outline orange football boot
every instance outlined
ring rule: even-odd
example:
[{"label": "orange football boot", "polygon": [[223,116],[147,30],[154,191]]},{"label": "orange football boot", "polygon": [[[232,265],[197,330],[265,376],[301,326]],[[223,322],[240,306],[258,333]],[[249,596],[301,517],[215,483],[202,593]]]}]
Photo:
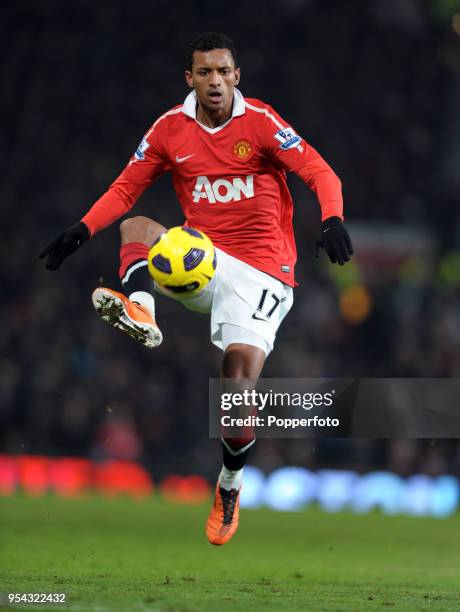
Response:
[{"label": "orange football boot", "polygon": [[228,542],[233,536],[238,528],[239,520],[239,500],[241,488],[228,490],[221,488],[218,482],[216,489],[214,503],[207,521],[206,530],[207,537],[210,543],[216,545],[222,545]]},{"label": "orange football boot", "polygon": [[105,322],[133,338],[148,348],[153,348],[161,344],[163,337],[154,319],[148,310],[144,307],[134,302],[132,302],[123,294],[107,288],[100,287],[95,289],[92,295],[92,302],[97,312]]}]

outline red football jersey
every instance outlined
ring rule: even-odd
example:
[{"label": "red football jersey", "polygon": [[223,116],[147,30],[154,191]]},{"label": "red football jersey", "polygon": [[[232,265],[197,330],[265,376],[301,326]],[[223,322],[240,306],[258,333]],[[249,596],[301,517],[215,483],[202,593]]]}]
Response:
[{"label": "red football jersey", "polygon": [[244,99],[239,91],[235,90],[232,115],[226,123],[216,128],[209,128],[196,121],[197,98],[194,91],[187,97],[183,105],[176,107],[162,115],[147,132],[134,155],[122,173],[82,219],[92,235],[128,212],[148,186],[161,174],[171,171],[175,191],[188,225],[203,230],[218,248],[293,287],[296,250],[292,222],[293,203],[286,183],[286,170],[294,171],[317,195],[322,211],[322,220],[332,216],[344,217],[340,180],[316,150],[310,146],[269,106],[256,99]]}]

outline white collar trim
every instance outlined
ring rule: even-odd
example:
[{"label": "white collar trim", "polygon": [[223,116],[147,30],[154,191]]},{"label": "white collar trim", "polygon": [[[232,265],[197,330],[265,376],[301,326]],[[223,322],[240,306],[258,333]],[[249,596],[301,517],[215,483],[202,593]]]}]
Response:
[{"label": "white collar trim", "polygon": [[196,118],[197,100],[196,92],[192,91],[186,98],[182,107],[182,112],[196,121],[198,125],[206,131],[212,134],[217,132],[222,129],[235,117],[245,114],[245,101],[243,96],[239,90],[235,87],[234,92],[234,97],[231,117],[223,124],[214,128],[211,128],[200,123]]}]

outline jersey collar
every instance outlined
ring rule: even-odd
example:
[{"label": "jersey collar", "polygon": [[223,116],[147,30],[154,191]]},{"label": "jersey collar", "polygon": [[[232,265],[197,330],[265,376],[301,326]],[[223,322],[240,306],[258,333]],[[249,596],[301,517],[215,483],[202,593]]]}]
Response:
[{"label": "jersey collar", "polygon": [[196,118],[197,97],[195,91],[192,91],[186,98],[183,105],[182,110],[183,113],[197,121],[198,125],[210,133],[214,133],[220,130],[228,124],[232,118],[245,114],[245,101],[243,96],[239,90],[235,87],[234,92],[234,96],[232,112],[231,116],[227,122],[215,128],[210,128],[199,123]]}]

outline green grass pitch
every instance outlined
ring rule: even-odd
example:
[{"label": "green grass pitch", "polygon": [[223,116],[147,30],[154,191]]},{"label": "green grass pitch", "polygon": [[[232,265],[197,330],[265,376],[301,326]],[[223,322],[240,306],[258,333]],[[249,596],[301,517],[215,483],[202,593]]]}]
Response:
[{"label": "green grass pitch", "polygon": [[402,610],[456,610],[460,608],[460,516],[445,520],[371,515],[329,514],[313,509],[297,513],[279,513],[267,510],[243,510],[239,531],[232,542],[223,547],[213,547],[205,540],[204,527],[209,505],[193,506],[167,503],[158,497],[143,501],[94,497],[76,500],[18,497],[0,498],[0,609],[8,609],[6,593],[66,593],[67,605],[11,606],[20,609],[60,609],[103,612],[107,610],[139,611],[260,610]]}]

